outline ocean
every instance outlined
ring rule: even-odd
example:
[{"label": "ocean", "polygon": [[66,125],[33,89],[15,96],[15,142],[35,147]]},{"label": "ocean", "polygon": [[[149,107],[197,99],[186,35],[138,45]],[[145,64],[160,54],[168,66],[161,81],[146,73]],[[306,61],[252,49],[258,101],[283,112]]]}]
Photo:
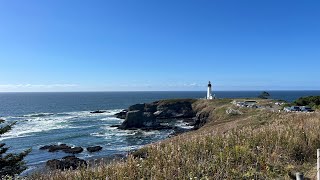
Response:
[{"label": "ocean", "polygon": [[[115,118],[114,114],[134,104],[138,103],[153,102],[161,99],[176,98],[204,98],[207,92],[75,92],[73,93],[0,93],[0,119],[4,119],[7,122],[17,122],[13,129],[0,137],[1,143],[6,143],[10,148],[9,152],[19,152],[32,147],[32,152],[25,159],[29,168],[27,172],[32,171],[40,167],[48,160],[61,158],[68,155],[62,152],[49,153],[38,149],[43,145],[59,144],[63,143],[68,145],[85,147],[98,145],[103,147],[102,151],[95,153],[91,153],[84,151],[76,156],[84,159],[99,158],[117,154],[122,154],[168,137],[172,132],[172,130],[153,131],[140,131],[120,130],[109,126],[121,124],[123,120]],[[316,95],[320,95],[320,91],[269,91],[271,98],[285,100],[290,102],[302,96]],[[262,91],[219,91],[215,93],[218,98],[244,98],[257,97]],[[96,110],[106,110],[108,113],[98,114],[89,113]],[[182,123],[178,125],[187,126]]]}]

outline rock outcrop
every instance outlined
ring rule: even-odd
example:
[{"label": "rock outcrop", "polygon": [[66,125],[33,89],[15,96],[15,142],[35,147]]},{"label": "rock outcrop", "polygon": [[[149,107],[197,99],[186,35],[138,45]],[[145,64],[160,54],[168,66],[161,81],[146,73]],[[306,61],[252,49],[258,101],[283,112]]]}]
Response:
[{"label": "rock outcrop", "polygon": [[115,114],[116,117],[120,119],[125,119],[128,111],[127,110],[123,110],[120,112]]},{"label": "rock outcrop", "polygon": [[192,118],[195,116],[195,112],[193,111],[192,104],[190,101],[175,101],[177,102],[169,103],[159,103],[158,107],[157,105],[157,110],[156,114],[158,119],[177,119],[188,118]]},{"label": "rock outcrop", "polygon": [[71,148],[72,147],[65,145],[67,144],[61,144],[59,145],[47,145],[40,148],[40,150],[48,150],[48,152],[52,152],[61,151],[59,150],[63,151],[63,150]]},{"label": "rock outcrop", "polygon": [[226,113],[229,115],[242,115],[243,113],[241,111],[230,108],[231,109],[226,110]]},{"label": "rock outcrop", "polygon": [[65,153],[76,154],[83,152],[83,148],[81,147],[75,147],[71,148],[63,150]]},{"label": "rock outcrop", "polygon": [[72,147],[68,146],[65,144],[61,144],[59,145],[49,145],[41,147],[40,150],[48,150],[48,152],[53,152],[62,151],[66,153],[75,154],[77,154],[83,152],[83,148],[81,147]]},{"label": "rock outcrop", "polygon": [[89,112],[92,114],[97,114],[106,113],[108,111],[96,110],[98,111]]},{"label": "rock outcrop", "polygon": [[83,166],[84,167],[88,166],[87,165],[87,162],[84,160],[78,158],[74,156],[67,156],[61,159],[62,160],[55,159],[47,161],[46,164],[47,167],[53,170],[57,169],[64,170],[73,169],[73,170]]},{"label": "rock outcrop", "polygon": [[144,111],[145,105],[146,104],[136,104],[131,106],[130,106],[128,110],[131,111]]},{"label": "rock outcrop", "polygon": [[147,112],[152,112],[153,113],[157,111],[158,102],[154,102],[156,103],[145,104],[144,111]]},{"label": "rock outcrop", "polygon": [[198,129],[204,125],[205,124],[206,124],[208,119],[210,115],[208,112],[198,112],[196,115],[195,119],[194,117],[194,125],[193,123],[194,129]]},{"label": "rock outcrop", "polygon": [[96,146],[92,147],[88,147],[87,150],[87,151],[91,153],[101,151],[103,148],[100,146]]},{"label": "rock outcrop", "polygon": [[125,121],[119,126],[119,129],[143,129],[147,130],[156,129],[164,129],[165,127],[160,125],[159,121],[158,123],[156,119],[152,112],[145,112],[138,110],[133,110],[135,111],[130,111],[127,113]]},{"label": "rock outcrop", "polygon": [[163,120],[184,119],[193,119],[196,115],[192,107],[194,100],[190,99],[175,99],[173,100],[164,100],[146,104],[137,104],[129,107],[127,111],[123,111],[115,115],[117,117],[125,120],[119,128],[122,129],[145,129],[149,130],[158,129],[163,129],[174,128],[172,127],[164,126],[160,125]]}]

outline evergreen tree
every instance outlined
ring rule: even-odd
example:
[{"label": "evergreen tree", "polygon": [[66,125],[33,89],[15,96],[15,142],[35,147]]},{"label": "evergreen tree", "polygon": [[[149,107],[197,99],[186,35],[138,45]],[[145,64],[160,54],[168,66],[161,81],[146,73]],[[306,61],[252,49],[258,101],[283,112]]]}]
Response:
[{"label": "evergreen tree", "polygon": [[[25,151],[18,154],[10,153],[5,153],[7,152],[9,148],[7,147],[5,147],[5,143],[0,143],[0,179],[1,179],[5,176],[12,176],[12,177],[19,174],[25,170],[27,168],[25,162],[23,161],[24,157],[28,155],[30,153],[31,149]],[[11,130],[12,126],[16,124],[14,123],[6,125],[0,127],[0,136],[5,133]],[[0,124],[5,123],[3,122],[5,121],[0,119]]]}]

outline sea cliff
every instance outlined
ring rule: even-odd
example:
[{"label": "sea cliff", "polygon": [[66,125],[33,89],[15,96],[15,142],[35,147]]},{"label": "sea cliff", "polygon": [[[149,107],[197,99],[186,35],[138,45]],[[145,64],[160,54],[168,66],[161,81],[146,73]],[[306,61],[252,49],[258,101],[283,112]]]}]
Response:
[{"label": "sea cliff", "polygon": [[179,130],[176,126],[164,125],[170,122],[174,122],[178,120],[182,120],[195,128],[192,129],[197,129],[204,125],[208,117],[208,113],[202,113],[195,109],[194,104],[198,100],[194,99],[171,99],[169,100],[163,100],[150,103],[136,104],[131,106],[127,109],[121,112],[116,114],[117,117],[125,120],[119,127],[119,129],[127,129],[132,130],[134,129],[151,130],[172,129]]},{"label": "sea cliff", "polygon": [[[319,113],[290,113],[274,111],[276,106],[274,100],[255,99],[259,108],[238,106],[233,99],[217,99],[215,100],[193,100],[189,102],[192,108],[192,123],[203,120],[195,130],[146,146],[138,151],[128,155],[126,159],[108,164],[102,164],[93,168],[62,172],[57,170],[48,174],[35,175],[30,179],[126,179],[241,179],[291,179],[296,172],[304,172],[305,176],[312,179],[316,173],[313,166],[316,161],[316,149],[319,148],[320,140]],[[161,121],[164,116],[166,121],[173,117],[185,118],[180,108],[174,112],[166,107],[175,107],[180,100],[168,100],[151,103],[128,108],[125,118],[130,121],[128,117],[128,111],[140,111],[137,116],[141,117],[147,111],[153,112],[156,121]],[[159,109],[167,113],[163,116],[156,116]],[[142,123],[142,126],[150,125]],[[127,126],[128,122],[122,125]],[[235,101],[245,101],[237,99]]]}]

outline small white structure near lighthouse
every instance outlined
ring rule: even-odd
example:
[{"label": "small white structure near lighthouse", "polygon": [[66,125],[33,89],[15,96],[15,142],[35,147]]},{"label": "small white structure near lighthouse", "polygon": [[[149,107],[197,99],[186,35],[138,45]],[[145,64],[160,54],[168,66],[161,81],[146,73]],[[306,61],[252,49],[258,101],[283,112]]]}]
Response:
[{"label": "small white structure near lighthouse", "polygon": [[210,100],[215,99],[215,95],[212,95],[212,86],[210,81],[209,80],[208,86],[207,95],[206,99]]}]

